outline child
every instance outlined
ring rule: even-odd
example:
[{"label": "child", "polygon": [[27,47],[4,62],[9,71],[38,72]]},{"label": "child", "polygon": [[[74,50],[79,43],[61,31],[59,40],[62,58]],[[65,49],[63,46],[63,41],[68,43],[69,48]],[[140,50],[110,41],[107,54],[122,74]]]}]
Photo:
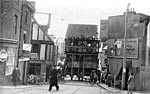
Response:
[{"label": "child", "polygon": [[127,94],[132,94],[133,86],[134,85],[133,80],[134,78],[133,73],[131,73],[128,79],[128,90]]}]

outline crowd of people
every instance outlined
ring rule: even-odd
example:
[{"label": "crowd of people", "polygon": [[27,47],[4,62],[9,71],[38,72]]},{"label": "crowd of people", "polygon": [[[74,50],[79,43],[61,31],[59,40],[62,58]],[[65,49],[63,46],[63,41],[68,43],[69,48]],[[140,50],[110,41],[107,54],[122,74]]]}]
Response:
[{"label": "crowd of people", "polygon": [[99,70],[95,71],[97,70],[92,70],[90,74],[90,82],[93,83],[105,83],[109,86],[112,86],[113,81],[113,77],[112,77],[111,73],[103,73]]}]

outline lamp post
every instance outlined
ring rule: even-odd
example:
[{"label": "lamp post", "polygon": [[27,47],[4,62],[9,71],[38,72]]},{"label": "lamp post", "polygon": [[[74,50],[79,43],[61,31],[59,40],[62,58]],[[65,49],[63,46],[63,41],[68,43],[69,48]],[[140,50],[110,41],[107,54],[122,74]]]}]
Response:
[{"label": "lamp post", "polygon": [[123,57],[123,65],[122,76],[122,80],[121,89],[123,90],[125,88],[125,84],[126,70],[126,44],[127,40],[126,36],[127,32],[127,24],[128,16],[128,12],[130,4],[129,2],[128,4],[125,15],[125,26],[124,39],[124,44]]}]

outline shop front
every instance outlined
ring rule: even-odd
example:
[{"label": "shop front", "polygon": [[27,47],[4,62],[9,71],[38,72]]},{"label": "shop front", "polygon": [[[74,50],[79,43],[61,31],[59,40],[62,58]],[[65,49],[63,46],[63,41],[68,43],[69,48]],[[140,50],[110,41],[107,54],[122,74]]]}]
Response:
[{"label": "shop front", "polygon": [[48,82],[49,80],[49,74],[52,67],[52,64],[54,64],[50,61],[42,61],[34,60],[30,60],[28,65],[28,69],[27,78],[28,84],[40,84],[42,82]]}]

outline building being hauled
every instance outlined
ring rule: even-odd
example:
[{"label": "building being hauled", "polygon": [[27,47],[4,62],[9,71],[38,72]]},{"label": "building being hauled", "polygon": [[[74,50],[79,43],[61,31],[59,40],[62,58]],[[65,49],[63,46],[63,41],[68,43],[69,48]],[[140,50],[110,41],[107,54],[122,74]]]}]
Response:
[{"label": "building being hauled", "polygon": [[65,69],[66,70],[65,73],[71,75],[71,80],[72,80],[74,75],[77,75],[79,79],[79,77],[81,77],[83,81],[83,77],[85,76],[89,76],[92,69],[96,70],[98,67],[98,55],[99,41],[97,35],[98,34],[97,29],[97,25],[93,25],[77,24],[69,24],[68,27],[67,34],[66,32],[65,45],[65,52],[66,56]]}]

